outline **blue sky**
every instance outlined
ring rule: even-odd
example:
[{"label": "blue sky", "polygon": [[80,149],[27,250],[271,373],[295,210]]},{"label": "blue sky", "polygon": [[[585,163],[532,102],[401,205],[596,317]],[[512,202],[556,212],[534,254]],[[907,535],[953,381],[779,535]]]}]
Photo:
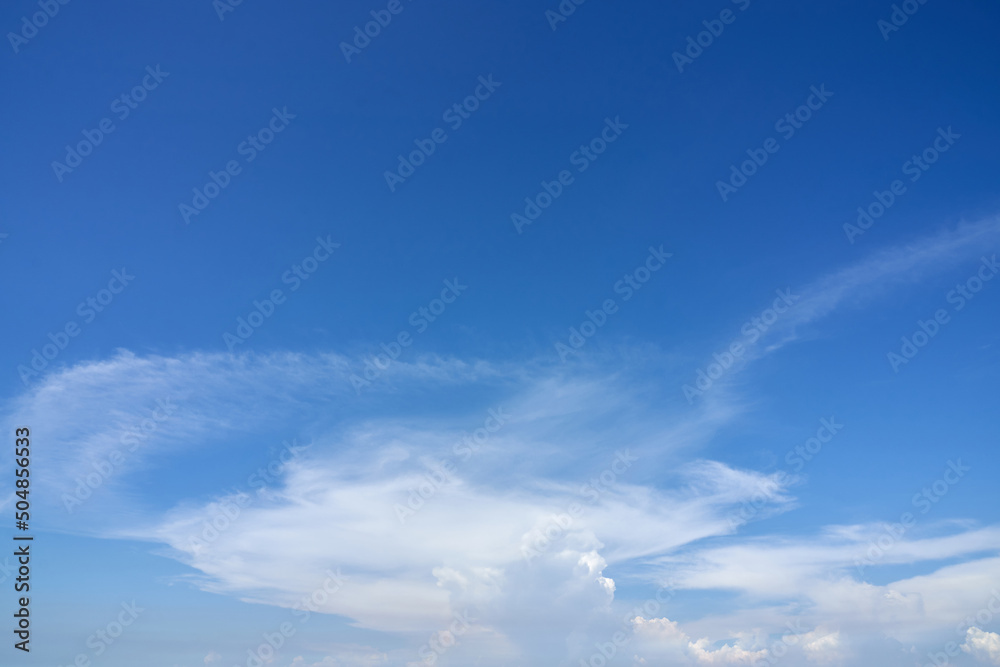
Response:
[{"label": "blue sky", "polygon": [[[365,667],[435,665],[851,665],[1000,664],[1000,519],[996,507],[996,384],[1000,371],[997,162],[997,6],[983,2],[769,4],[754,0],[672,3],[547,2],[131,3],[15,1],[0,12],[6,40],[0,272],[6,284],[1,411],[5,434],[25,424],[33,429],[33,642],[30,656],[5,645],[0,665]],[[2,460],[3,509],[14,523],[13,460]],[[1,561],[6,610],[15,604],[7,561]]]}]

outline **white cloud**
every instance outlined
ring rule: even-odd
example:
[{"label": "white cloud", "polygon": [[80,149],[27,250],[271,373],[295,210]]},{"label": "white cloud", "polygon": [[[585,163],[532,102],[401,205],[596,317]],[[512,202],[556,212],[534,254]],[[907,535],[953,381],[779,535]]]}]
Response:
[{"label": "white cloud", "polygon": [[967,629],[965,642],[961,646],[963,651],[972,655],[981,661],[994,665],[1000,665],[1000,634],[984,631],[976,627],[971,627]]},{"label": "white cloud", "polygon": [[688,641],[688,637],[679,627],[677,622],[671,621],[667,618],[652,618],[648,619],[638,616],[633,621],[634,630],[637,636],[644,638],[651,639],[663,642]]},{"label": "white cloud", "polygon": [[[614,582],[601,574],[608,562],[626,560],[637,554],[659,553],[698,539],[729,532],[725,519],[733,504],[748,499],[752,489],[739,474],[723,476],[734,481],[704,489],[695,483],[682,491],[664,492],[622,483],[591,503],[570,485],[531,490],[531,483],[515,491],[482,486],[457,475],[455,481],[437,489],[414,516],[401,525],[394,510],[423,480],[413,456],[393,466],[361,466],[356,446],[344,446],[338,456],[289,462],[280,487],[253,499],[217,538],[199,548],[190,542],[204,524],[221,515],[218,504],[178,509],[153,530],[136,530],[130,535],[160,541],[171,546],[182,560],[207,576],[200,583],[211,590],[226,591],[289,606],[316,587],[315,579],[325,568],[340,567],[352,579],[323,608],[356,619],[362,626],[386,630],[433,630],[466,605],[499,603],[514,589],[531,584],[542,570],[553,579],[551,584],[577,590],[594,604],[614,592]],[[506,466],[497,466],[500,487]],[[368,446],[379,440],[368,433],[365,441]],[[582,508],[577,516],[569,508],[576,503]],[[527,562],[525,552],[538,555]],[[297,545],[290,554],[286,544]]]},{"label": "white cloud", "polygon": [[637,642],[637,648],[643,660],[684,660],[686,664],[713,665],[748,665],[767,656],[767,648],[756,648],[756,639],[751,633],[744,633],[733,643],[723,643],[717,646],[708,638],[701,638],[693,641],[676,623],[666,618],[653,618],[647,619],[640,616],[633,619],[633,628]]},{"label": "white cloud", "polygon": [[[606,572],[616,567],[630,583],[673,579],[681,590],[732,591],[742,596],[732,610],[686,621],[690,638],[674,649],[696,664],[738,664],[768,649],[766,641],[730,638],[781,632],[791,616],[787,604],[808,605],[811,624],[839,626],[841,634],[813,638],[799,653],[820,662],[845,649],[844,633],[882,632],[904,640],[947,625],[958,607],[978,608],[977,588],[1000,573],[1000,564],[990,558],[949,567],[918,578],[877,586],[857,581],[850,572],[881,526],[832,526],[809,538],[734,538],[731,511],[764,490],[771,510],[787,509],[794,500],[776,478],[706,460],[670,468],[661,463],[673,452],[663,434],[685,434],[687,447],[701,442],[736,412],[724,409],[687,418],[666,415],[630,422],[640,462],[616,474],[610,486],[599,481],[616,459],[603,426],[626,406],[635,410],[638,400],[623,380],[543,374],[533,379],[520,373],[518,393],[503,395],[512,420],[469,460],[458,460],[450,481],[436,489],[402,526],[393,507],[408,502],[434,462],[455,455],[451,446],[461,433],[443,419],[365,416],[361,421],[321,420],[265,490],[241,486],[250,502],[206,545],[191,545],[208,521],[219,520],[225,495],[204,502],[178,501],[168,513],[108,514],[114,521],[96,534],[146,539],[170,547],[170,554],[194,568],[191,580],[201,588],[255,602],[292,607],[319,589],[329,569],[339,569],[350,578],[317,609],[347,617],[360,627],[395,633],[427,633],[441,630],[455,613],[474,612],[478,630],[467,641],[506,656],[531,655],[557,661],[565,656],[568,638],[588,626],[597,637],[614,634],[612,615],[621,579]],[[269,414],[306,413],[336,399],[310,393],[327,384],[312,357],[285,357],[250,360],[203,356],[171,360],[123,355],[103,370],[80,368],[52,380],[61,390],[34,406],[37,416],[64,404],[48,421],[53,431],[67,435],[55,458],[70,461],[79,442],[94,453],[108,437],[90,411],[100,404],[129,411],[170,388],[197,407],[159,434],[142,456],[182,455],[202,431],[238,439]],[[922,563],[1000,549],[1000,527],[970,528],[967,524],[944,534],[904,536],[883,554],[880,564]],[[250,385],[244,390],[239,425],[220,418],[230,408],[224,397],[238,385]],[[549,530],[548,544],[530,564],[521,549]],[[465,409],[467,429],[482,423],[485,412]],[[565,523],[574,502],[584,511]],[[570,436],[576,449],[551,443]],[[119,374],[135,377],[123,389]],[[584,484],[597,494],[581,495]],[[144,373],[159,379],[139,382]]]},{"label": "white cloud", "polygon": [[700,664],[717,665],[748,665],[767,656],[767,649],[752,650],[745,648],[738,643],[733,645],[725,644],[716,648],[710,648],[711,643],[707,638],[703,638],[689,644],[689,651]]},{"label": "white cloud", "polygon": [[[8,413],[37,426],[48,447],[37,455],[42,498],[57,498],[122,445],[123,428],[141,422],[161,398],[176,402],[177,414],[159,426],[84,508],[89,520],[46,511],[60,529],[149,540],[192,568],[191,581],[201,588],[258,603],[294,607],[306,599],[320,612],[346,616],[356,626],[419,641],[448,627],[458,613],[474,617],[474,628],[445,659],[460,663],[477,648],[497,665],[531,658],[541,664],[559,664],[569,650],[588,655],[596,637],[612,636],[622,624],[617,596],[624,590],[671,578],[682,592],[713,592],[724,600],[687,613],[683,626],[666,618],[637,618],[632,625],[638,660],[702,664],[747,664],[767,654],[788,623],[803,620],[809,628],[788,661],[834,662],[851,653],[852,640],[878,634],[909,642],[951,627],[952,619],[982,606],[981,591],[1000,575],[1000,558],[982,558],[932,570],[936,563],[1000,551],[1000,527],[954,524],[946,531],[906,534],[881,555],[877,566],[919,563],[926,574],[879,585],[859,581],[853,569],[881,525],[828,526],[807,537],[735,537],[729,519],[734,509],[761,494],[766,502],[757,519],[789,510],[794,502],[787,480],[695,457],[698,448],[748,408],[738,397],[721,389],[682,414],[664,409],[630,368],[582,364],[572,369],[535,362],[505,365],[430,357],[397,363],[359,398],[348,380],[358,361],[332,354],[139,356],[123,351],[111,359],[53,371],[10,405]],[[796,329],[884,289],[954,264],[997,233],[992,221],[885,252],[805,286],[800,303],[765,349],[771,352],[798,335]],[[160,484],[162,495],[151,500],[135,472],[179,465],[195,452],[217,451],[225,483],[191,497],[182,485]],[[302,445],[263,488],[248,486],[248,476],[273,446],[257,434],[285,429],[291,422]],[[456,457],[453,443],[482,424],[488,408],[502,405],[513,417],[470,458]],[[326,652],[318,666],[382,664],[387,655],[365,648]],[[966,650],[990,656],[994,634],[969,635]],[[446,482],[426,485],[443,458],[455,464]],[[348,580],[318,598],[327,574],[340,569]],[[640,458],[634,465],[616,469],[616,453],[625,449]],[[417,499],[405,524],[395,508]]]},{"label": "white cloud", "polygon": [[[892,288],[917,282],[927,276],[978,256],[984,249],[994,247],[1000,235],[1000,219],[989,219],[977,223],[961,225],[954,229],[918,239],[910,243],[876,252],[853,264],[823,276],[800,290],[801,300],[790,312],[790,316],[778,321],[776,328],[777,335],[788,340],[796,337],[796,328],[826,317],[839,308],[860,306],[886,294]],[[781,345],[782,341],[771,345],[771,349]]]},{"label": "white cloud", "polygon": [[840,631],[827,632],[821,629],[817,629],[801,637],[802,649],[810,661],[823,664],[842,660]]},{"label": "white cloud", "polygon": [[729,634],[730,639],[714,641],[707,637],[694,640],[675,622],[665,618],[644,618],[640,616],[633,620],[637,662],[661,661],[681,665],[753,665],[776,664],[779,660],[784,664],[831,664],[843,660],[844,656],[840,632],[818,627],[808,632],[767,633],[759,629]]}]

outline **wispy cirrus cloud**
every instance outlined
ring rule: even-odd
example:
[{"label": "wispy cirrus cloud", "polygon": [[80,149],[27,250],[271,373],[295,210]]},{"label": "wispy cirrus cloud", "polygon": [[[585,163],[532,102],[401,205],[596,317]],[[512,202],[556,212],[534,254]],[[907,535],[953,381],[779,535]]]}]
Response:
[{"label": "wispy cirrus cloud", "polygon": [[794,290],[799,299],[788,314],[783,316],[761,337],[748,357],[770,353],[801,337],[802,329],[820,321],[839,309],[864,307],[902,287],[916,284],[932,276],[987,253],[994,254],[1000,246],[1000,219],[987,219],[974,223],[963,223],[952,229],[946,229],[937,234],[918,238],[908,243],[876,251]]},{"label": "wispy cirrus cloud", "polygon": [[[745,664],[768,654],[770,638],[792,621],[803,625],[802,640],[786,664],[835,661],[877,632],[905,644],[926,632],[945,632],[953,614],[975,604],[983,583],[996,576],[1000,528],[963,525],[946,533],[899,539],[878,566],[919,564],[928,573],[875,586],[850,573],[878,525],[818,526],[812,538],[736,536],[729,518],[742,503],[764,497],[763,518],[793,508],[795,478],[758,473],[704,458],[699,450],[751,408],[739,391],[721,391],[694,407],[665,405],[658,399],[680,382],[666,365],[660,383],[648,379],[655,356],[608,364],[595,357],[571,368],[535,360],[502,363],[428,356],[394,364],[360,397],[349,380],[361,360],[337,354],[230,355],[198,352],[175,356],[139,356],[124,350],[108,360],[82,363],[52,373],[6,405],[7,420],[29,420],[47,443],[39,483],[57,497],[124,444],[123,437],[165,398],[177,406],[174,415],[157,426],[85,511],[103,518],[86,524],[95,537],[144,539],[191,568],[190,582],[205,590],[269,605],[294,607],[331,568],[342,571],[348,580],[319,610],[348,618],[359,627],[417,639],[445,626],[456,613],[475,612],[475,628],[448,660],[491,655],[496,665],[527,655],[557,665],[568,653],[585,659],[593,649],[573,637],[613,635],[621,625],[620,585],[645,586],[672,580],[681,593],[699,591],[735,597],[724,608],[672,617],[647,615],[627,627],[639,660],[677,659],[679,664]],[[988,221],[884,251],[806,285],[793,312],[750,355],[750,359],[774,351],[838,309],[858,306],[988,250],[996,240],[998,223]],[[169,489],[153,504],[132,472],[180,460],[194,449],[227,452],[217,473],[244,480],[255,468],[245,461],[274,447],[259,434],[283,431],[301,441],[265,484],[231,491],[225,486],[197,496]],[[486,422],[492,409],[510,417],[474,450],[460,448]],[[226,507],[240,507],[209,540],[195,541]],[[385,656],[386,664],[407,664],[414,656],[404,651]],[[51,527],[78,532],[81,525],[65,516]],[[977,634],[969,651],[989,644]],[[413,513],[401,522],[398,506]]]}]

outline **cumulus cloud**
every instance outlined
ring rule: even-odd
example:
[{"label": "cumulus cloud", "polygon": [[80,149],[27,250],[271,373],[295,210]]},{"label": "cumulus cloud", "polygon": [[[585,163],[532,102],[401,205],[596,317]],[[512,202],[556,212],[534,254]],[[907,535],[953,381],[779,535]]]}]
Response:
[{"label": "cumulus cloud", "polygon": [[[497,390],[486,405],[466,407],[447,417],[401,416],[397,406],[345,418],[337,406],[346,362],[339,357],[191,355],[174,359],[121,354],[111,362],[77,367],[53,376],[23,401],[63,446],[52,450],[47,482],[55,488],[69,488],[91,459],[100,460],[120,445],[100,409],[136,419],[155,396],[174,396],[179,412],[135,452],[134,465],[101,484],[106,501],[91,500],[76,512],[101,512],[105,522],[85,522],[92,535],[148,540],[192,568],[187,580],[202,589],[260,603],[341,615],[360,627],[393,633],[430,633],[445,628],[454,614],[473,613],[481,641],[559,660],[570,636],[609,613],[618,586],[605,570],[733,532],[727,517],[761,488],[771,488],[769,502],[779,508],[792,498],[768,476],[706,460],[665,468],[665,458],[708,437],[733,413],[705,408],[688,417],[661,415],[632,420],[627,434],[616,423],[622,409],[634,409],[640,402],[625,379],[518,369],[517,391]],[[227,452],[240,442],[240,458],[261,449],[251,431],[286,421],[290,413],[312,416],[308,436],[256,473],[252,464],[204,501],[180,496],[166,509],[143,507],[135,469],[189,455],[192,441]],[[440,382],[442,372],[426,373],[421,390],[439,393],[445,405],[464,392],[464,385],[504,374],[481,369],[474,380],[460,373]],[[323,589],[331,571],[346,578],[332,593]],[[483,440],[468,439],[485,424],[491,429]],[[541,625],[552,628],[551,636],[539,635]]]},{"label": "cumulus cloud", "polygon": [[[805,623],[785,665],[835,662],[851,654],[851,640],[878,633],[903,643],[945,628],[967,609],[981,607],[981,593],[1000,573],[1000,552],[1000,527],[961,523],[922,527],[894,540],[871,567],[920,564],[923,575],[876,584],[866,582],[855,566],[885,529],[876,524],[818,527],[808,536],[739,536],[730,517],[747,501],[759,507],[758,520],[792,509],[796,480],[698,457],[700,448],[748,408],[738,396],[720,389],[694,407],[668,408],[634,365],[581,364],[572,368],[536,361],[506,364],[427,357],[397,362],[359,397],[349,380],[362,361],[337,354],[230,355],[194,352],[173,357],[120,352],[110,359],[56,369],[10,403],[5,419],[38,424],[38,439],[53,445],[36,454],[40,503],[56,501],[43,515],[54,529],[145,541],[191,568],[187,581],[204,590],[300,611],[341,615],[362,630],[384,632],[419,648],[463,618],[471,627],[440,664],[514,664],[529,658],[543,665],[592,654],[595,640],[627,628],[637,659],[653,664],[746,665],[771,655],[790,623]],[[994,221],[887,251],[803,287],[797,312],[774,329],[767,352],[794,338],[799,328],[893,284],[911,281],[965,257],[998,231]],[[683,623],[648,614],[621,619],[628,594],[672,580],[680,594],[712,592],[701,609],[682,608]],[[298,658],[295,667],[413,662],[419,649],[393,656],[363,647],[325,651],[319,662]],[[153,499],[145,470],[187,469],[193,457],[213,473],[206,487],[160,484]],[[966,637],[966,652],[993,659],[996,635],[978,631]],[[59,506],[65,496],[89,485],[91,497],[71,514]],[[164,401],[176,406],[167,419],[154,418]],[[124,450],[128,455],[106,475],[107,462]],[[297,443],[276,452],[284,437]]]},{"label": "cumulus cloud", "polygon": [[993,665],[1000,665],[1000,634],[984,631],[976,627],[971,627],[967,629],[965,641],[961,646],[962,650],[983,662]]},{"label": "cumulus cloud", "polygon": [[808,659],[812,662],[823,664],[839,661],[844,657],[841,651],[840,631],[829,632],[823,629],[818,629],[802,636],[802,649]]},{"label": "cumulus cloud", "polygon": [[[902,581],[873,585],[857,579],[854,565],[884,527],[877,525],[831,526],[810,537],[739,537],[729,519],[742,503],[763,498],[771,512],[791,508],[793,479],[738,469],[719,461],[701,460],[667,466],[665,460],[706,439],[737,412],[708,406],[688,416],[655,414],[631,421],[627,439],[609,439],[618,412],[641,404],[619,369],[614,377],[518,370],[517,391],[507,391],[500,369],[421,386],[445,398],[463,394],[465,382],[496,384],[488,406],[500,406],[509,419],[479,443],[467,439],[487,421],[490,408],[466,406],[448,418],[384,414],[370,406],[355,420],[339,414],[330,381],[345,362],[290,355],[239,359],[198,355],[175,359],[143,358],[123,353],[116,361],[57,375],[25,402],[55,434],[50,481],[72,479],[85,460],[117,445],[103,418],[89,413],[99,405],[136,417],[154,396],[177,395],[192,408],[150,436],[137,461],[162,461],[190,452],[189,439],[210,431],[223,450],[272,418],[282,423],[286,414],[315,415],[307,434],[263,477],[252,477],[256,463],[235,476],[235,486],[198,501],[181,496],[164,511],[121,502],[123,492],[137,498],[129,469],[108,490],[113,507],[130,506],[132,514],[107,510],[108,525],[87,523],[97,536],[145,539],[192,568],[188,580],[202,589],[260,603],[343,616],[361,628],[418,638],[447,628],[457,613],[475,617],[475,626],[449,660],[476,646],[512,661],[527,655],[558,662],[569,650],[585,657],[595,649],[586,636],[612,636],[623,579],[630,586],[673,580],[679,590],[739,594],[739,605],[685,621],[685,631],[663,618],[635,626],[635,638],[646,659],[668,655],[697,664],[740,664],[762,654],[793,617],[789,605],[806,605],[812,625],[840,628],[809,639],[796,653],[805,661],[830,662],[846,650],[844,633],[882,632],[903,641],[948,624],[960,607],[977,608],[979,591],[1000,574],[1000,559],[973,560]],[[880,564],[921,563],[1000,550],[1000,528],[953,524],[929,533],[909,532],[882,554]],[[244,387],[241,421],[225,417],[236,384]],[[343,584],[318,596],[331,572],[343,574]],[[446,425],[458,418],[465,428]],[[575,450],[560,440],[571,437]]]},{"label": "cumulus cloud", "polygon": [[756,647],[757,641],[752,633],[743,633],[732,643],[722,643],[714,642],[708,638],[693,640],[679,627],[678,623],[665,618],[653,618],[647,619],[640,616],[633,619],[633,628],[637,642],[637,648],[643,660],[683,659],[686,664],[713,665],[748,665],[767,656],[767,649]]},{"label": "cumulus cloud", "polygon": [[[617,480],[583,495],[572,485],[524,485],[516,491],[479,485],[458,472],[437,488],[426,481],[426,472],[410,457],[387,465],[376,449],[372,454],[382,464],[359,465],[357,448],[346,446],[343,455],[290,460],[279,485],[261,493],[176,510],[157,526],[131,534],[170,545],[177,557],[205,575],[198,583],[210,589],[292,606],[317,585],[307,575],[338,566],[351,578],[323,607],[323,611],[349,616],[366,628],[403,631],[432,630],[466,606],[500,605],[517,589],[530,589],[548,579],[568,602],[573,595],[593,606],[613,597],[614,581],[602,574],[607,565],[648,553],[660,553],[699,539],[729,532],[725,517],[733,503],[747,499],[751,491],[740,475],[731,476],[735,483],[703,488],[694,483],[683,490],[665,492],[626,483],[627,469],[622,468]],[[413,490],[426,482],[428,495],[404,524],[393,507],[406,503]],[[604,464],[610,469],[615,459],[612,453]],[[220,521],[229,506],[232,519]],[[297,548],[291,554],[285,546],[293,541]],[[204,532],[215,523],[221,530]]]},{"label": "cumulus cloud", "polygon": [[840,661],[844,656],[839,632],[819,627],[805,633],[797,623],[786,626],[791,629],[779,634],[766,632],[760,630],[739,632],[727,639],[714,641],[707,637],[692,639],[677,623],[666,618],[644,618],[640,616],[633,620],[637,662],[642,663],[670,660],[671,664],[696,665],[750,665],[773,664],[780,660],[787,664],[804,664],[809,663],[828,664]]},{"label": "cumulus cloud", "polygon": [[715,665],[748,665],[767,656],[767,649],[752,650],[747,648],[740,642],[733,644],[724,644],[716,648],[712,648],[709,639],[703,638],[689,644],[689,651],[700,664]]}]

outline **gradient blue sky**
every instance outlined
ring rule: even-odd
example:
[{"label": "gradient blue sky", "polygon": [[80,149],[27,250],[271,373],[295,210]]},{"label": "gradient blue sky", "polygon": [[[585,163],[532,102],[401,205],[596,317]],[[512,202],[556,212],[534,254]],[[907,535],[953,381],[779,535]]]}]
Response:
[{"label": "gradient blue sky", "polygon": [[[80,655],[106,667],[241,665],[286,621],[295,628],[269,662],[276,667],[437,665],[595,665],[595,651],[623,633],[610,665],[809,664],[919,666],[955,641],[954,665],[1000,664],[1000,618],[961,623],[987,606],[1000,582],[996,384],[1000,374],[999,281],[990,281],[960,308],[952,290],[989,269],[1000,243],[997,4],[988,2],[929,0],[885,39],[877,22],[891,19],[893,3],[585,2],[553,30],[546,15],[558,2],[401,2],[402,11],[348,63],[340,47],[387,2],[243,2],[221,18],[212,2],[71,2],[2,58],[4,145],[0,256],[5,318],[0,379],[4,434],[25,423],[34,430],[35,633],[30,657],[3,646],[2,665],[70,665]],[[448,135],[415,174],[391,191],[383,175],[438,127]],[[773,136],[780,147],[738,191],[722,199],[716,184]],[[574,179],[536,221],[518,231],[510,218],[565,169]],[[241,171],[188,225],[178,209],[233,159]],[[907,189],[864,234],[849,239],[844,227],[898,178]],[[223,337],[277,288],[286,300],[231,353]],[[909,362],[895,369],[887,357],[941,309],[949,319]],[[72,172],[57,176],[52,166],[107,117],[116,126]],[[350,378],[403,331],[412,343],[360,392]],[[444,460],[451,476],[405,524],[396,508]],[[734,20],[680,73],[673,57],[725,9]],[[615,311],[583,347],[562,359],[557,347],[609,298]],[[691,401],[684,392],[734,341],[744,345],[741,359]],[[133,601],[145,611],[99,656],[90,637]],[[441,114],[474,93],[482,76],[501,85],[455,130]],[[295,116],[251,162],[239,146],[271,121],[275,108]],[[467,460],[454,446],[499,408],[510,417]],[[71,321],[80,331],[37,375],[18,372]],[[609,119],[628,126],[582,173],[574,153],[600,135]],[[584,508],[537,556],[526,558],[524,547],[576,501]],[[125,454],[87,499],[70,511],[64,498],[117,451]],[[774,126],[822,87],[831,94],[792,137]],[[914,182],[904,168],[948,130],[959,138]],[[305,620],[291,608],[328,580],[328,569],[347,580]],[[659,248],[671,255],[629,299],[620,282]],[[108,286],[115,270],[135,276],[91,322],[84,303]],[[451,649],[427,652],[427,644],[465,611],[476,620]],[[167,74],[123,119],[115,102],[157,68]],[[296,290],[288,273],[314,253],[319,238],[338,246]],[[197,548],[189,539],[233,502],[242,509],[217,538]],[[446,290],[446,280],[468,287],[424,330],[417,314]],[[825,419],[844,425],[809,462],[787,454],[817,435]],[[3,33],[18,32],[39,4],[18,0],[0,10]],[[746,333],[775,301],[778,290],[794,303],[759,339]],[[916,522],[860,569],[857,561],[908,511]],[[913,498],[945,476],[954,467],[934,504]],[[669,584],[666,601],[631,614]],[[777,647],[790,624],[797,629],[787,653]],[[5,486],[14,477],[10,458],[0,462]],[[580,487],[612,469],[609,485]],[[254,472],[282,460],[268,480]],[[14,522],[10,486],[2,508]],[[626,449],[634,464],[611,467]]]}]

